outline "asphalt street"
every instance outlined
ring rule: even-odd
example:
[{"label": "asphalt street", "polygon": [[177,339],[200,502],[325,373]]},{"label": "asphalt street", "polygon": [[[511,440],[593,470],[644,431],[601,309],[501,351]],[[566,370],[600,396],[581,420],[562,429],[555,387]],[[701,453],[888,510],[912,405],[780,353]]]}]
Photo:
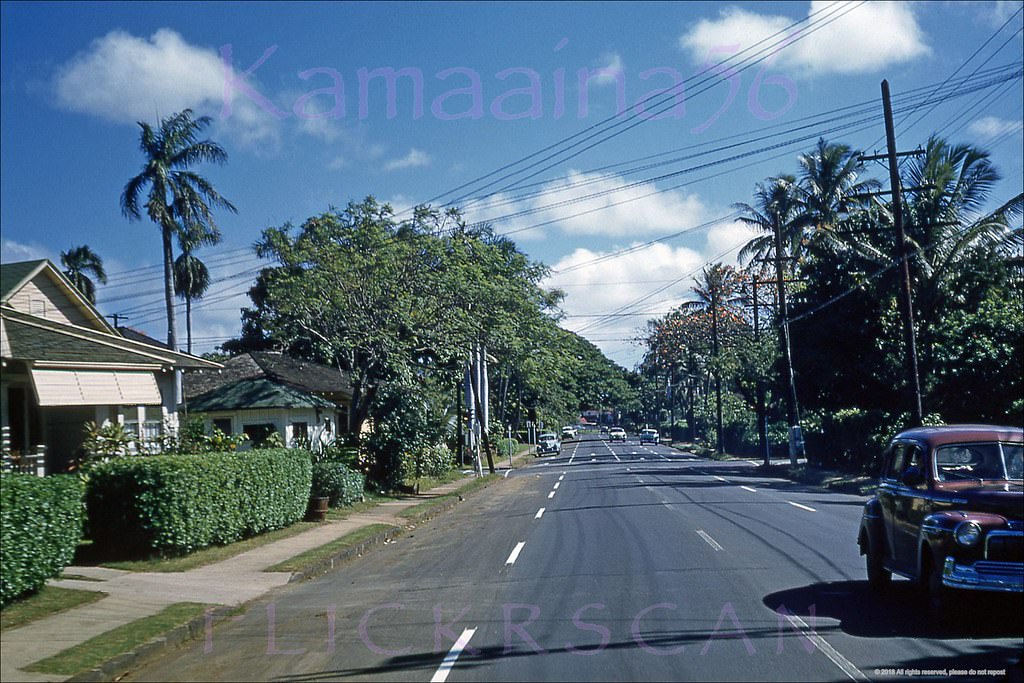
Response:
[{"label": "asphalt street", "polygon": [[753,463],[704,461],[665,446],[611,443],[591,437],[565,443],[561,455],[540,458],[443,516],[319,579],[278,589],[240,615],[209,630],[206,637],[133,673],[126,680],[269,680],[558,681],[721,680],[726,681],[997,680],[1018,661],[1024,643],[1019,615],[998,601],[987,600],[957,628],[942,628],[929,623],[910,583],[897,580],[884,598],[869,593],[855,539],[864,498],[832,493],[758,475]]}]

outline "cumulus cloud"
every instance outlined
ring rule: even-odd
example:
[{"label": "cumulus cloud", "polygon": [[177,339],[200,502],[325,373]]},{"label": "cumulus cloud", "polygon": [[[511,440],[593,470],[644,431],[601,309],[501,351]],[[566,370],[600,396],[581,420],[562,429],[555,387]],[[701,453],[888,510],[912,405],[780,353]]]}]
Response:
[{"label": "cumulus cloud", "polygon": [[[0,253],[2,253],[2,262],[8,263],[47,258],[53,260],[57,258],[49,247],[43,245],[38,243],[31,243],[27,244],[8,239],[3,239],[0,242]],[[55,261],[59,266],[59,259]]]},{"label": "cumulus cloud", "polygon": [[605,53],[592,69],[595,74],[590,82],[597,85],[606,85],[613,84],[623,77],[624,71],[623,61],[620,54],[614,53]]},{"label": "cumulus cloud", "polygon": [[1018,120],[1013,121],[1001,119],[993,116],[986,116],[971,123],[969,127],[970,132],[984,139],[991,139],[1004,134],[1020,134],[1024,128],[1024,121]]},{"label": "cumulus cloud", "polygon": [[413,148],[403,157],[386,162],[383,166],[384,170],[390,171],[427,166],[432,162],[428,154],[418,149]]},{"label": "cumulus cloud", "polygon": [[223,64],[216,50],[189,44],[180,34],[163,27],[146,40],[122,31],[113,31],[97,40],[58,69],[53,84],[58,105],[69,110],[101,117],[118,123],[151,122],[185,108],[191,108],[200,114],[214,115],[218,122],[245,142],[254,144],[276,142],[276,119],[245,96],[233,96],[229,113],[223,109],[227,73],[236,78],[238,74]]},{"label": "cumulus cloud", "polygon": [[[821,20],[822,27],[799,40],[783,46],[773,57],[776,68],[804,71],[814,75],[831,74],[872,73],[890,65],[905,62],[931,53],[909,3],[887,2],[869,2],[856,7],[847,13],[832,1],[816,0],[810,4],[811,27]],[[680,38],[679,43],[699,63],[717,63],[782,31],[794,21],[789,17],[761,14],[730,6],[720,10],[718,18],[701,20]],[[804,23],[789,30],[792,35],[809,25]],[[830,17],[843,15],[826,25]],[[781,36],[777,36],[768,41],[773,43]]]},{"label": "cumulus cloud", "polygon": [[702,223],[711,216],[699,197],[676,190],[662,192],[652,183],[634,184],[621,176],[592,174],[571,170],[564,177],[545,184],[537,196],[516,198],[505,194],[497,195],[470,207],[467,213],[470,220],[491,222],[499,233],[516,233],[517,238],[530,239],[544,236],[549,228],[554,228],[566,234],[578,236],[607,236],[614,237],[659,234],[676,231]]}]

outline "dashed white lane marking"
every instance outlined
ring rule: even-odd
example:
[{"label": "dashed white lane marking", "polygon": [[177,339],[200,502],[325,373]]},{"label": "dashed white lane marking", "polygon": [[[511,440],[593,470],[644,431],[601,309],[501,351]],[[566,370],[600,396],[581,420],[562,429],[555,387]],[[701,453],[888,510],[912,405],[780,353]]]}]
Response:
[{"label": "dashed white lane marking", "polygon": [[740,488],[750,492],[756,492],[756,489],[753,488],[748,486],[742,486],[741,484]]},{"label": "dashed white lane marking", "polygon": [[571,465],[576,454],[574,450],[574,452],[567,463]]},{"label": "dashed white lane marking", "polygon": [[724,550],[723,546],[722,546],[714,539],[708,534],[699,528],[696,533],[716,551],[720,551]]},{"label": "dashed white lane marking", "polygon": [[591,458],[591,462],[596,462],[596,458]]},{"label": "dashed white lane marking", "polygon": [[791,505],[800,509],[812,512],[816,512],[816,509],[808,506],[793,502],[794,501],[786,501]]},{"label": "dashed white lane marking", "polygon": [[855,681],[869,681],[870,679],[810,627],[798,616],[785,612],[784,615],[789,622],[821,652],[837,666],[846,676]]},{"label": "dashed white lane marking", "polygon": [[640,461],[644,461],[645,459],[645,457],[641,456],[639,459]]},{"label": "dashed white lane marking", "polygon": [[560,482],[564,480],[565,473],[563,472],[560,476],[558,480]]},{"label": "dashed white lane marking", "polygon": [[671,459],[663,455],[659,455],[659,456],[662,460],[669,461]]},{"label": "dashed white lane marking", "polygon": [[560,482],[555,482],[553,486],[553,489],[556,490],[559,488],[560,484]]},{"label": "dashed white lane marking", "polygon": [[621,462],[621,460],[618,455],[613,452],[612,454],[616,461],[617,462]]},{"label": "dashed white lane marking", "polygon": [[476,628],[464,630],[442,662],[440,666],[431,679],[431,683],[444,683],[457,660],[459,656],[465,648],[472,637],[475,634]]},{"label": "dashed white lane marking", "polygon": [[553,489],[548,495],[548,499],[552,499],[554,497],[555,493],[555,492]]},{"label": "dashed white lane marking", "polygon": [[547,508],[541,507],[538,511],[535,516],[535,519],[540,519],[543,515],[546,509]]},{"label": "dashed white lane marking", "polygon": [[523,548],[525,546],[525,542],[518,542],[514,549],[512,551],[505,563],[506,565],[510,565],[514,564]]},{"label": "dashed white lane marking", "polygon": [[714,478],[719,481],[728,483],[729,480],[725,478],[715,475],[713,475]]}]

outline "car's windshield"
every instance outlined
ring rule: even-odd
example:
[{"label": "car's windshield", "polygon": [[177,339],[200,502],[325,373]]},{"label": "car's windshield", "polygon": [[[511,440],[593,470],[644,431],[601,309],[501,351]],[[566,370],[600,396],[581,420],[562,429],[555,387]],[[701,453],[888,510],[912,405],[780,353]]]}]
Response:
[{"label": "car's windshield", "polygon": [[936,480],[941,481],[973,480],[994,479],[1021,479],[1024,472],[1024,448],[1021,444],[1001,443],[969,443],[965,444],[949,444],[935,448]]}]

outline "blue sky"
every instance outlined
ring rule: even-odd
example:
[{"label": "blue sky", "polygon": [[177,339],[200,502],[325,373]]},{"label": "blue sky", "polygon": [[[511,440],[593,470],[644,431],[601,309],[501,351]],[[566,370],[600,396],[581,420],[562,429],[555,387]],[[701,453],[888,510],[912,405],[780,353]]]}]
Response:
[{"label": "blue sky", "polygon": [[[371,194],[401,210],[434,198],[437,205],[457,199],[472,220],[492,220],[496,232],[510,232],[522,250],[554,269],[549,283],[566,290],[564,325],[593,340],[619,363],[632,368],[643,350],[631,341],[645,322],[687,298],[693,275],[710,260],[732,261],[749,234],[729,217],[734,202],[750,200],[755,183],[779,172],[796,172],[796,155],[811,148],[815,135],[870,151],[884,149],[879,83],[886,77],[893,90],[899,149],[914,149],[934,132],[988,149],[1005,178],[993,193],[993,206],[1022,191],[1022,2],[528,3],[5,3],[0,4],[0,223],[3,262],[43,257],[59,262],[60,251],[88,243],[105,261],[111,283],[98,289],[99,309],[159,338],[163,336],[158,230],[148,220],[130,223],[120,214],[119,197],[125,182],[141,169],[137,124],[189,107],[214,119],[208,133],[229,151],[228,165],[200,169],[240,211],[219,216],[224,243],[201,252],[217,281],[193,313],[198,352],[209,350],[239,332],[238,312],[258,262],[249,249],[263,228],[303,219]],[[512,176],[463,185],[578,133],[587,144]],[[681,84],[682,95],[669,99],[659,118],[643,102],[651,93]],[[779,30],[789,37],[768,59],[740,69]],[[384,69],[400,70],[390,112]],[[855,118],[846,107],[873,105]]]}]

